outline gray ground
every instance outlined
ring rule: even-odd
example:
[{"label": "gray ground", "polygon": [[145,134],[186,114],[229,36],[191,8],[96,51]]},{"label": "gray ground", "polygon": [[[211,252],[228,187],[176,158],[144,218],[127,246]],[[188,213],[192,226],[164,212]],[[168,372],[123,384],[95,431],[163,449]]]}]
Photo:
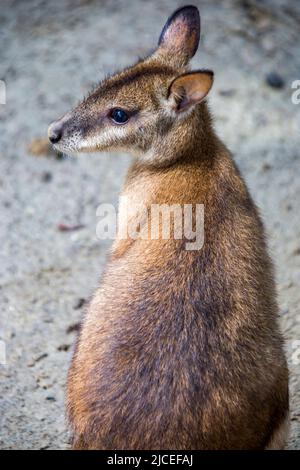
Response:
[{"label": "gray ground", "polygon": [[[82,316],[79,299],[88,298],[93,291],[103,267],[108,244],[96,240],[96,208],[100,202],[115,202],[130,158],[124,155],[83,155],[77,159],[57,159],[52,155],[35,156],[27,149],[33,139],[45,136],[48,123],[69,109],[106,73],[130,63],[155,45],[164,20],[181,2],[168,0],[150,1],[67,0],[46,2],[41,0],[17,1],[2,0],[0,12],[0,78],[5,80],[7,88],[7,105],[0,105],[1,136],[0,141],[0,192],[1,196],[0,257],[1,292],[0,339],[6,343],[7,364],[0,366],[0,447],[5,448],[66,448],[68,444],[64,415],[64,389],[75,333],[69,330]],[[203,33],[201,46],[193,66],[213,68],[217,77],[210,101],[217,130],[232,151],[257,203],[261,209],[269,234],[269,245],[276,265],[282,328],[286,337],[291,379],[292,430],[289,445],[291,449],[300,448],[300,319],[299,313],[300,285],[299,165],[300,159],[298,140],[300,125],[300,107],[291,103],[291,83],[300,77],[299,35],[300,31],[300,1],[202,0],[199,4],[202,14]],[[281,90],[266,85],[265,75],[277,71],[286,82]],[[58,231],[59,223],[83,224],[85,228],[71,232]]]}]

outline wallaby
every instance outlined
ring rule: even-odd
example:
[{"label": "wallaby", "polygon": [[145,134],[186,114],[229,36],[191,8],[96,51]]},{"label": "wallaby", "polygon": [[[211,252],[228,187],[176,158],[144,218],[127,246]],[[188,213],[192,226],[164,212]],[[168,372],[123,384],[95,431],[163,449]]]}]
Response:
[{"label": "wallaby", "polygon": [[[132,66],[106,79],[73,111],[51,125],[48,139],[62,152],[121,150],[131,153],[135,157],[122,192],[127,199],[130,217],[125,217],[123,203],[119,207],[118,222],[123,231],[134,220],[140,220],[139,229],[140,237],[116,237],[100,285],[94,294],[83,320],[68,377],[67,408],[75,449],[187,449],[256,449],[283,448],[286,439],[288,424],[288,373],[278,321],[278,312],[272,264],[268,255],[262,222],[245,184],[227,149],[215,134],[205,99],[213,83],[213,72],[206,70],[189,71],[188,63],[197,50],[200,34],[200,18],[197,7],[187,6],[176,11],[168,20],[161,33],[157,49],[151,55]],[[149,217],[142,216],[142,207],[149,209],[154,205],[193,205],[192,228],[196,223],[196,203],[204,206],[204,241],[200,249],[186,249],[187,237],[175,237],[173,220],[170,238],[161,236],[154,239],[147,235]]]}]

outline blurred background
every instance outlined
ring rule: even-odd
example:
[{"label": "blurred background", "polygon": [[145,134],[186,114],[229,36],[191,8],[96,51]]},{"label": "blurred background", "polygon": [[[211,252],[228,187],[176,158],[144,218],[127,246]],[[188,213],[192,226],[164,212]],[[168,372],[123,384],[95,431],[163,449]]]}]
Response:
[{"label": "blurred background", "polygon": [[[130,160],[129,156],[116,154],[81,155],[78,159],[56,156],[47,145],[47,125],[70,109],[106,74],[130,64],[156,46],[160,31],[169,15],[186,2],[170,0],[52,0],[2,1],[0,13],[0,78],[6,89],[6,105],[0,100],[0,338],[0,448],[66,449],[68,442],[64,413],[64,399],[66,376],[78,325],[85,303],[97,285],[109,244],[96,239],[96,208],[102,202],[115,203]],[[290,370],[291,408],[292,425],[289,448],[300,449],[300,236],[299,209],[300,195],[299,162],[300,105],[292,103],[292,83],[300,78],[300,0],[192,0],[200,9],[202,20],[202,40],[192,66],[212,68],[215,72],[215,84],[210,96],[210,105],[218,132],[232,152],[260,209],[268,231],[270,250],[275,263],[281,316],[280,321],[285,337]]]}]

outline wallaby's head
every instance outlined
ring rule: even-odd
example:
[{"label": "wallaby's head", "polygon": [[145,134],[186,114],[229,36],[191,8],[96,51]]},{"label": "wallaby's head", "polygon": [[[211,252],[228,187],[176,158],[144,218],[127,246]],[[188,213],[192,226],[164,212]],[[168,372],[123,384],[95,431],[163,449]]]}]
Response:
[{"label": "wallaby's head", "polygon": [[[185,136],[189,131],[188,123],[192,116],[202,111],[199,104],[206,96],[212,86],[213,72],[206,70],[188,72],[188,63],[197,50],[200,36],[200,16],[197,8],[193,6],[186,6],[174,12],[165,25],[160,36],[157,49],[150,56],[134,65],[102,81],[96,89],[72,111],[50,125],[48,133],[50,140],[58,150],[66,153],[109,150],[121,150],[131,152],[149,161],[156,158],[172,158],[168,153],[167,147],[178,145],[178,135]],[[161,152],[163,144],[165,151]]]}]

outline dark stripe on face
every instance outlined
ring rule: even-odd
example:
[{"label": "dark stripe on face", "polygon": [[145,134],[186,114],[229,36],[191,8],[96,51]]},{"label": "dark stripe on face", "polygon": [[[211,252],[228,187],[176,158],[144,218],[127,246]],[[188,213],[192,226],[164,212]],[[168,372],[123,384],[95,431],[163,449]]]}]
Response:
[{"label": "dark stripe on face", "polygon": [[150,77],[153,76],[158,75],[166,77],[173,77],[176,73],[172,68],[156,66],[152,66],[147,69],[139,68],[138,70],[132,69],[125,70],[125,73],[120,76],[116,75],[106,81],[100,83],[99,88],[92,93],[91,97],[98,97],[106,93],[120,88],[125,85],[129,85],[134,82],[140,78]]}]

